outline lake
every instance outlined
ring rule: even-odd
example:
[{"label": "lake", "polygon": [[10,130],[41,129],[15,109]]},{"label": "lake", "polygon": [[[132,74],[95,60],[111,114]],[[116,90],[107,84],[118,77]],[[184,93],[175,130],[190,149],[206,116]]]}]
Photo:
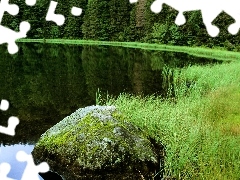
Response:
[{"label": "lake", "polygon": [[20,123],[16,129],[16,135],[12,137],[0,133],[0,163],[4,162],[8,162],[12,167],[8,177],[20,179],[27,163],[18,162],[15,157],[17,151],[22,150],[30,154],[36,142],[45,131],[68,115],[79,108],[91,105],[96,104],[96,97],[100,94],[103,100],[110,96],[116,97],[123,92],[146,96],[154,94],[166,97],[167,91],[173,80],[173,73],[174,69],[180,69],[184,67],[196,64],[203,65],[210,64],[223,63],[217,60],[191,56],[185,53],[181,53],[135,49],[131,48],[99,46],[86,46],[26,43],[21,42],[19,52],[14,55],[8,54],[5,46],[0,46],[1,59],[0,62],[0,99],[7,99],[10,103],[10,108],[6,111],[0,111],[0,124],[7,127],[7,121],[10,116],[16,116],[20,119]]}]

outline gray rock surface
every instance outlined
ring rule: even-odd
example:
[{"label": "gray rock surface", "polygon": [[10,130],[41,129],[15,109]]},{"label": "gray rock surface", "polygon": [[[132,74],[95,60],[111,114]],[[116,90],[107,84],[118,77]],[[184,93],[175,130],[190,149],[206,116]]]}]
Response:
[{"label": "gray rock surface", "polygon": [[108,180],[121,179],[151,179],[159,170],[159,162],[162,149],[150,140],[145,132],[134,126],[113,106],[90,106],[85,108],[80,108],[69,116],[66,117],[43,134],[33,150],[32,154],[37,164],[38,163],[44,161],[50,165],[50,169],[68,180],[75,179],[104,179]]}]

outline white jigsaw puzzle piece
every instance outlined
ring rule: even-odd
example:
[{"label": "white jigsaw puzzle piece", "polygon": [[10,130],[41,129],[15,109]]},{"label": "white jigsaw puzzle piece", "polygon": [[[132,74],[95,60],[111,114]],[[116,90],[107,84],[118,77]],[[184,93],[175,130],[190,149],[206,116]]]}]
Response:
[{"label": "white jigsaw puzzle piece", "polygon": [[1,100],[0,106],[0,110],[4,111],[8,110],[9,106],[9,102],[7,100],[3,99],[4,100]]},{"label": "white jigsaw puzzle piece", "polygon": [[[0,125],[0,133],[1,133],[13,136],[15,135],[15,129],[16,127],[19,123],[19,119],[17,117],[13,116],[9,118],[8,121],[8,127],[4,127]],[[1,102],[0,106],[0,110],[6,111],[9,107],[9,103],[8,101],[3,99]]]},{"label": "white jigsaw puzzle piece", "polygon": [[14,53],[18,52],[18,47],[15,42],[18,39],[22,38],[27,37],[27,33],[30,29],[30,24],[27,22],[24,21],[20,23],[20,28],[19,26],[20,31],[18,32],[16,32],[8,28],[1,25],[0,26],[0,44],[7,43],[8,43],[8,50],[10,54],[16,54]]},{"label": "white jigsaw puzzle piece", "polygon": [[72,7],[71,12],[72,15],[76,16],[80,16],[82,12],[82,9],[77,7]]},{"label": "white jigsaw puzzle piece", "polygon": [[[219,28],[213,25],[212,23],[217,16],[223,11],[232,17],[235,21],[235,23],[231,24],[228,28],[229,33],[233,34],[233,35],[237,34],[240,28],[240,0],[217,0],[219,1],[211,0],[159,0],[155,0],[152,4],[150,8],[152,12],[156,13],[160,13],[162,9],[162,5],[166,3],[169,7],[170,6],[179,12],[175,20],[175,24],[180,26],[181,25],[185,24],[186,20],[183,14],[184,12],[189,11],[201,10],[203,22],[206,27],[207,31],[210,36],[215,37],[219,34]],[[128,0],[131,2],[129,3],[135,3],[139,1],[137,0]]]},{"label": "white jigsaw puzzle piece", "polygon": [[65,17],[63,15],[59,14],[55,14],[55,10],[58,3],[59,2],[51,1],[50,4],[46,17],[46,21],[52,21],[54,22],[59,26],[63,25],[65,21]]},{"label": "white jigsaw puzzle piece", "polygon": [[8,12],[10,14],[14,16],[18,14],[19,10],[19,7],[15,4],[9,4],[9,0],[1,0],[0,5],[0,23],[1,23],[3,15],[4,15],[4,12]]},{"label": "white jigsaw puzzle piece", "polygon": [[135,3],[139,1],[137,0],[130,0],[131,5],[133,3]]},{"label": "white jigsaw puzzle piece", "polygon": [[19,119],[17,117],[13,116],[9,118],[8,121],[8,127],[4,127],[0,125],[0,133],[2,133],[8,135],[13,136],[15,135],[15,131],[16,127],[19,123]]},{"label": "white jigsaw puzzle piece", "polygon": [[11,168],[10,164],[9,164],[5,162],[4,162],[0,164],[0,180],[17,180],[15,179],[14,179],[7,177],[8,173],[9,173]]},{"label": "white jigsaw puzzle piece", "polygon": [[29,6],[34,6],[36,4],[36,0],[25,0],[25,3]]},{"label": "white jigsaw puzzle piece", "polygon": [[[24,21],[20,23],[20,28],[19,26],[20,31],[18,32],[16,32],[8,28],[1,25],[0,26],[0,44],[7,43],[8,43],[8,52],[11,54],[16,54],[14,53],[18,52],[18,47],[15,42],[18,39],[26,37],[26,33],[30,30],[30,25],[28,22],[24,22]],[[9,0],[1,0],[0,5],[0,24],[1,22],[5,11],[12,15],[17,15],[19,11],[19,7],[15,4],[9,4]],[[34,4],[36,0],[27,0],[25,1],[29,4]]]},{"label": "white jigsaw puzzle piece", "polygon": [[38,172],[39,173],[45,173],[49,171],[49,166],[46,162],[42,162],[42,163],[36,166],[34,163],[33,158],[31,154],[30,155],[26,153],[23,151],[18,151],[16,155],[16,159],[21,162],[27,162],[27,165],[22,176],[21,180],[39,180]]},{"label": "white jigsaw puzzle piece", "polygon": [[238,0],[229,0],[224,2],[226,3],[222,5],[224,5],[223,11],[232,17],[235,21],[235,23],[231,24],[228,28],[228,32],[234,35],[236,35],[238,33],[240,26],[240,1]]},{"label": "white jigsaw puzzle piece", "polygon": [[186,20],[183,14],[184,12],[188,11],[192,11],[201,10],[203,21],[210,36],[215,37],[219,34],[219,30],[216,26],[212,25],[212,21],[222,12],[222,8],[220,8],[222,5],[223,0],[220,0],[216,2],[207,0],[200,0],[202,1],[196,0],[180,0],[182,1],[176,0],[156,0],[152,3],[151,8],[152,12],[157,13],[161,12],[163,3],[164,4],[166,4],[171,7],[178,11],[178,14],[175,20],[175,24],[180,25],[178,26],[185,24]]}]

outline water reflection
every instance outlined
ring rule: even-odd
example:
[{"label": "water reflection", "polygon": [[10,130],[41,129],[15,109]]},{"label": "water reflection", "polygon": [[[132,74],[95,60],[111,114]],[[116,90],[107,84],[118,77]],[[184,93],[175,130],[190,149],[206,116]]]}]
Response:
[{"label": "water reflection", "polygon": [[[94,104],[96,101],[96,93],[99,88],[102,93],[116,96],[123,92],[146,95],[155,93],[159,95],[166,96],[166,91],[173,80],[172,73],[175,68],[180,68],[194,64],[222,63],[218,61],[204,58],[194,57],[187,54],[181,53],[148,51],[139,49],[132,49],[119,47],[89,46],[61,45],[40,44],[30,43],[25,44],[21,43],[20,48],[18,53],[11,55],[6,51],[6,47],[0,45],[0,52],[1,56],[0,65],[0,99],[7,99],[10,103],[10,107],[8,111],[4,112],[0,111],[0,125],[7,126],[7,121],[10,116],[16,116],[20,119],[20,123],[16,129],[16,134],[13,138],[0,133],[1,152],[0,157],[0,162],[5,161],[11,163],[12,167],[9,177],[19,179],[26,164],[17,162],[14,156],[18,150],[23,150],[30,153],[35,143],[44,132],[59,121],[79,108]],[[29,144],[25,146],[18,143]]]},{"label": "water reflection", "polygon": [[[166,96],[167,89],[174,79],[172,73],[176,68],[180,68],[194,64],[222,63],[220,61],[191,56],[187,54],[170,52],[156,51],[151,51],[118,47],[92,46],[60,45],[51,44],[19,43],[19,53],[11,55],[6,51],[6,47],[0,46],[1,59],[0,62],[0,99],[7,99],[10,103],[10,107],[8,111],[4,112],[0,112],[0,124],[6,126],[8,117],[12,116],[16,116],[20,119],[15,138],[8,139],[0,134],[0,142],[5,142],[18,143],[19,138],[21,142],[35,142],[43,132],[74,111],[79,108],[94,104],[96,103],[96,93],[99,89],[103,94],[108,93],[109,95],[116,96],[123,92],[146,95],[155,94]],[[36,125],[32,126],[33,121]]]},{"label": "water reflection", "polygon": [[[34,147],[34,145],[24,144],[26,145],[21,144],[9,145],[5,145],[1,144],[0,147],[0,164],[4,162],[9,163],[11,166],[10,172],[9,172],[7,177],[20,180],[27,164],[26,162],[21,162],[17,161],[16,156],[17,152],[20,151],[24,151],[28,154],[30,154]],[[43,179],[40,175],[38,179],[43,180]]]}]

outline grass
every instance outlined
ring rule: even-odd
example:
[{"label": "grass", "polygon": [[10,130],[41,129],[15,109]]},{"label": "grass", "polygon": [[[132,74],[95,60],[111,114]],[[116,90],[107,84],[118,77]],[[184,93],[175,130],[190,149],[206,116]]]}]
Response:
[{"label": "grass", "polygon": [[126,115],[129,121],[142,128],[146,129],[151,136],[164,145],[166,151],[165,168],[165,176],[169,175],[179,179],[210,180],[208,179],[225,180],[239,180],[240,176],[240,82],[240,62],[238,61],[240,53],[227,51],[193,47],[184,47],[154,44],[131,42],[118,42],[50,39],[43,40],[39,39],[35,40],[31,39],[21,39],[17,42],[29,42],[90,45],[100,45],[119,46],[152,50],[158,50],[184,52],[189,54],[223,60],[234,60],[234,62],[215,65],[203,66],[191,66],[174,72],[174,84],[173,88],[169,90],[175,94],[175,99],[168,98],[164,99],[154,96],[144,97],[127,94],[121,94],[116,99],[108,97],[106,102],[101,101],[101,95],[98,95],[97,99],[100,104],[114,105]]},{"label": "grass", "polygon": [[[122,94],[115,98],[109,98],[104,104],[117,106],[127,117],[130,121],[138,126],[147,130],[149,134],[164,145],[166,150],[165,169],[165,175],[169,175],[179,179],[210,180],[208,179],[225,180],[239,180],[240,176],[240,86],[240,62],[234,62],[226,64],[220,64],[212,66],[192,66],[175,72],[175,90],[176,98],[174,102],[171,98],[164,99],[152,96],[147,97],[135,96],[128,94]],[[188,89],[186,82],[193,82]]]},{"label": "grass", "polygon": [[[210,101],[209,103],[210,107],[206,112],[207,116],[215,126],[218,126],[221,130],[223,134],[228,135],[236,136],[240,136],[240,89],[235,86],[231,86],[229,87],[221,88],[213,93],[212,92],[209,96]],[[220,117],[217,120],[216,117]],[[220,109],[223,111],[218,111]]]},{"label": "grass", "polygon": [[175,46],[160,44],[145,43],[135,42],[122,42],[104,41],[84,40],[79,40],[59,39],[29,39],[23,38],[25,39],[19,39],[15,42],[31,42],[42,43],[61,44],[65,44],[86,45],[97,45],[114,46],[118,46],[132,48],[139,48],[149,50],[153,50],[170,51],[188,53],[188,54],[196,56],[209,58],[221,60],[225,60],[230,61],[230,60],[235,61],[239,59],[240,57],[240,53],[236,52],[228,51],[220,49],[214,49],[203,47],[195,47],[179,46]]}]

